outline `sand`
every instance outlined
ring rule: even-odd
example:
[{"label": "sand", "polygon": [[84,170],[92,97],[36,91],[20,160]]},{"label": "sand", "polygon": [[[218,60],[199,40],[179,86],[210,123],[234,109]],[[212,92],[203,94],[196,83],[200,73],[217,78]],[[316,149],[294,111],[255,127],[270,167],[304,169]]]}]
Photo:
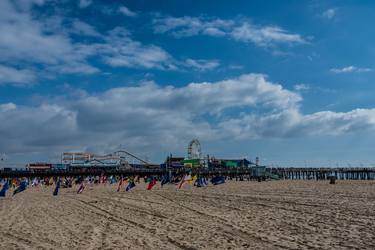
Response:
[{"label": "sand", "polygon": [[13,197],[0,198],[0,249],[230,249],[375,249],[375,181],[340,181],[335,185],[330,185],[325,181],[295,181],[237,182],[233,181],[216,187],[196,188],[188,185],[179,191],[172,185],[166,185],[162,189],[158,183],[152,191],[147,191],[144,184],[138,186],[129,192],[116,192],[116,185],[88,187],[80,196],[75,193],[78,187],[71,189],[61,189],[58,197],[52,196],[53,187],[41,187],[31,188]]}]

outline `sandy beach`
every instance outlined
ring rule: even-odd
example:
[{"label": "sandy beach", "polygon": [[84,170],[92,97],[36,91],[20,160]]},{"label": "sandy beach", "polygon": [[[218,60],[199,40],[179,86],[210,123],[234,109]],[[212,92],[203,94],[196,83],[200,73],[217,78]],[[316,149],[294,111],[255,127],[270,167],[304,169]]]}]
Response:
[{"label": "sandy beach", "polygon": [[76,195],[77,186],[70,189],[62,189],[57,197],[52,196],[53,187],[34,187],[14,196],[0,199],[0,249],[230,249],[375,249],[375,181],[339,181],[335,186],[322,181],[293,181],[241,182],[232,181],[223,185],[198,188],[187,185],[177,191],[174,185],[165,185],[162,189],[159,183],[150,191],[145,190],[145,184],[140,184],[129,192],[116,192],[116,185],[97,185],[86,188],[82,194]]}]

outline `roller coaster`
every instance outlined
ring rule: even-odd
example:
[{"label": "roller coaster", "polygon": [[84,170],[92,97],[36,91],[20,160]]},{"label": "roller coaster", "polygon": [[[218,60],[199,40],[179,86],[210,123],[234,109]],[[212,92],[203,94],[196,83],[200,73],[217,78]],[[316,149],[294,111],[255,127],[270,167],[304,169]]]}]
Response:
[{"label": "roller coaster", "polygon": [[63,166],[67,169],[82,168],[122,168],[138,166],[141,167],[148,167],[154,165],[143,159],[127,151],[123,150],[119,150],[112,153],[104,155],[100,155],[91,153],[81,152],[67,152],[63,153],[61,161]]}]

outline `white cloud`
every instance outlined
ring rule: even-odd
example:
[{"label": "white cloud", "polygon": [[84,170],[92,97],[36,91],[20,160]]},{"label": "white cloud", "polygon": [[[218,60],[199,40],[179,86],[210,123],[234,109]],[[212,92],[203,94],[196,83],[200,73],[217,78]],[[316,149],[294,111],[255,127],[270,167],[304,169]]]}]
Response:
[{"label": "white cloud", "polygon": [[358,109],[347,112],[338,113],[330,111],[324,111],[306,115],[302,114],[296,109],[289,109],[284,111],[273,113],[260,115],[249,114],[236,118],[225,121],[220,124],[221,129],[237,138],[282,138],[299,137],[321,135],[328,135],[332,136],[350,133],[360,132],[366,130],[375,131],[375,109]]},{"label": "white cloud", "polygon": [[171,70],[176,70],[188,68],[192,68],[199,71],[212,70],[218,67],[220,63],[218,60],[188,59],[181,61],[175,58],[159,46],[143,44],[132,39],[129,32],[123,28],[118,27],[110,31],[108,35],[104,37],[105,43],[94,44],[89,46],[95,51],[99,51],[99,55],[103,58],[104,62],[113,67],[144,68],[148,69]]},{"label": "white cloud", "polygon": [[231,64],[230,66],[229,64],[229,69],[239,70],[244,69],[244,66],[243,65]]},{"label": "white cloud", "polygon": [[302,36],[298,34],[289,33],[287,30],[276,26],[264,26],[254,25],[247,21],[240,21],[217,19],[212,19],[196,17],[190,17],[186,16],[177,18],[173,17],[158,18],[154,19],[154,33],[168,33],[176,37],[184,37],[200,35],[217,36],[221,36],[231,38],[243,42],[248,42],[253,43],[259,46],[272,46],[278,44],[300,44],[306,42]]},{"label": "white cloud", "polygon": [[200,60],[188,59],[185,61],[185,65],[188,67],[194,68],[200,71],[212,70],[220,66],[220,62],[217,60]]},{"label": "white cloud", "polygon": [[[215,61],[197,61],[197,65],[189,65],[184,62],[179,62],[163,49],[154,45],[145,45],[132,39],[126,30],[117,28],[103,35],[90,25],[77,19],[67,19],[57,16],[43,20],[35,20],[31,14],[31,3],[26,3],[20,8],[6,0],[0,2],[0,55],[0,85],[26,86],[35,83],[38,77],[52,77],[56,74],[90,74],[99,73],[99,69],[89,63],[88,59],[95,57],[100,59],[107,64],[113,67],[143,68],[165,70],[176,70],[180,67],[192,68],[199,70],[215,68]],[[78,43],[68,36],[72,34],[94,37],[98,39],[96,43]],[[13,65],[19,65],[23,67],[14,68]]]},{"label": "white cloud", "polygon": [[78,5],[80,8],[86,8],[92,4],[92,0],[79,0]]},{"label": "white cloud", "polygon": [[137,13],[132,11],[128,8],[126,6],[122,6],[119,8],[119,12],[126,16],[133,17],[137,15]]},{"label": "white cloud", "polygon": [[[128,31],[118,27],[110,31],[101,34],[92,26],[80,20],[54,16],[43,19],[36,19],[35,15],[32,15],[30,7],[20,9],[9,1],[5,0],[0,2],[0,46],[0,63],[9,68],[13,65],[22,65],[29,68],[38,68],[38,72],[43,70],[45,74],[22,70],[18,72],[19,76],[14,76],[6,81],[14,83],[31,82],[36,75],[52,77],[55,73],[64,74],[93,74],[99,72],[98,68],[89,63],[90,59],[95,58],[113,67],[142,68],[164,70],[177,70],[181,68],[192,68],[198,70],[208,70],[216,67],[217,62],[197,59],[186,62],[177,60],[161,47],[151,44],[144,44],[133,39]],[[76,35],[94,37],[95,41],[91,39],[77,41],[71,35]],[[16,73],[8,69],[7,74]],[[6,71],[3,67],[3,76]],[[0,82],[5,82],[4,77]],[[39,67],[34,67],[36,63]]]},{"label": "white cloud", "polygon": [[296,84],[294,87],[295,90],[298,91],[306,91],[310,89],[310,86],[307,84]]},{"label": "white cloud", "polygon": [[31,16],[26,12],[20,12],[16,11],[12,4],[7,1],[0,1],[0,31],[2,35],[0,38],[0,45],[1,61],[8,61],[13,59],[20,60],[24,60],[42,63],[56,63],[61,60],[65,60],[66,55],[72,55],[72,48],[69,40],[63,36],[51,34],[52,35],[45,35],[41,24],[31,19]]},{"label": "white cloud", "polygon": [[3,152],[17,152],[21,149],[20,153],[31,152],[38,152],[40,149],[48,151],[49,145],[53,148],[66,142],[66,137],[68,141],[74,139],[71,137],[76,128],[76,119],[74,113],[59,105],[46,105],[44,104],[37,107],[15,106],[10,105],[13,106],[7,109],[0,109],[0,115],[1,119],[0,128],[1,133],[6,132],[6,135],[0,144],[0,147]]},{"label": "white cloud", "polygon": [[36,76],[34,72],[30,70],[24,69],[18,69],[10,67],[0,65],[0,85],[7,84],[8,84],[16,86],[22,86],[31,84],[36,80]]},{"label": "white cloud", "polygon": [[97,68],[93,66],[87,64],[79,63],[72,62],[70,65],[66,65],[50,66],[46,68],[48,70],[53,72],[57,72],[63,74],[88,74],[86,75],[94,74],[99,72],[101,71]]},{"label": "white cloud", "polygon": [[48,0],[13,0],[12,2],[17,5],[17,7],[23,10],[28,10],[35,5],[39,6],[43,6]]},{"label": "white cloud", "polygon": [[322,13],[322,16],[328,19],[332,19],[336,16],[337,12],[336,14],[336,9],[332,8],[331,8],[329,9],[328,9]]},{"label": "white cloud", "polygon": [[298,34],[293,34],[289,33],[285,30],[279,27],[274,26],[260,27],[255,27],[249,23],[245,23],[239,27],[234,28],[232,32],[231,31],[231,36],[236,40],[246,42],[252,42],[258,45],[263,46],[269,46],[275,43],[279,43],[296,44],[305,42],[303,38]]},{"label": "white cloud", "polygon": [[101,35],[95,29],[95,28],[88,24],[77,19],[75,19],[72,23],[72,27],[71,32],[87,36],[100,37]]},{"label": "white cloud", "polygon": [[373,70],[369,68],[359,68],[355,66],[346,66],[348,67],[338,68],[332,68],[330,71],[334,73],[349,73],[354,72],[358,73],[365,72],[369,72]]},{"label": "white cloud", "polygon": [[216,114],[221,119],[219,114],[229,108],[246,107],[249,112],[259,106],[272,110],[288,109],[294,107],[300,99],[299,95],[284,89],[279,85],[268,82],[263,75],[249,74],[236,78],[215,82],[192,83],[180,88],[169,86],[163,87],[151,82],[147,82],[135,87],[127,87],[115,88],[96,95],[86,95],[75,96],[74,100],[56,102],[59,98],[39,106],[23,106],[0,109],[0,120],[5,121],[0,124],[0,134],[4,134],[0,143],[0,151],[25,153],[32,152],[59,152],[65,148],[80,147],[84,148],[90,145],[96,145],[101,148],[108,151],[115,145],[127,143],[129,147],[139,147],[143,149],[160,148],[159,142],[163,141],[167,145],[183,144],[192,137],[197,137],[207,140],[224,137],[215,124],[211,124],[206,118],[206,114]]},{"label": "white cloud", "polygon": [[174,58],[167,52],[158,46],[152,45],[144,45],[138,41],[134,41],[126,30],[118,27],[111,31],[105,39],[107,43],[93,45],[103,56],[106,63],[114,67],[146,68],[150,69],[152,68],[164,70],[177,69],[176,65],[174,65]]},{"label": "white cloud", "polygon": [[4,104],[0,104],[0,112],[5,112],[13,110],[17,108],[17,106],[13,103],[8,103]]},{"label": "white cloud", "polygon": [[224,36],[229,28],[230,29],[232,25],[234,25],[233,21],[217,19],[216,20],[206,21],[200,18],[194,17],[190,17],[186,16],[178,18],[174,17],[170,17],[154,19],[153,21],[154,25],[154,31],[157,33],[163,33],[170,32],[173,36],[178,37],[184,37],[197,35],[204,34],[214,36]]},{"label": "white cloud", "polygon": [[[8,154],[17,153],[24,154],[40,152],[44,154],[55,154],[73,148],[88,149],[93,144],[95,150],[110,151],[122,144],[129,150],[157,154],[168,150],[177,145],[182,147],[189,139],[197,137],[205,141],[215,142],[233,140],[245,140],[257,138],[284,138],[323,135],[337,135],[375,129],[375,109],[357,109],[346,112],[323,111],[304,115],[299,108],[302,98],[298,93],[284,89],[281,85],[270,82],[261,74],[247,74],[235,78],[214,82],[191,83],[183,87],[161,86],[151,82],[145,82],[137,86],[116,88],[92,95],[87,94],[75,95],[73,99],[66,100],[59,98],[52,100],[43,97],[44,103],[38,106],[17,106],[11,103],[0,104],[0,133],[2,137],[0,144],[0,151]],[[226,111],[241,108],[241,113],[232,113],[229,117]],[[214,122],[208,117],[215,116]]]},{"label": "white cloud", "polygon": [[[74,43],[67,35],[60,26],[58,18],[52,22],[58,27],[55,31],[50,28],[43,22],[34,19],[29,10],[18,10],[15,5],[8,1],[0,1],[0,33],[2,34],[0,37],[0,63],[6,64],[10,63],[18,65],[30,65],[39,64],[42,66],[50,68],[57,68],[61,67],[66,69],[71,65],[86,65],[81,73],[86,73],[88,65],[86,60],[88,55],[83,53],[81,45]],[[75,28],[87,34],[95,35],[95,31],[82,22],[75,21]],[[70,70],[78,72],[77,68]]]}]

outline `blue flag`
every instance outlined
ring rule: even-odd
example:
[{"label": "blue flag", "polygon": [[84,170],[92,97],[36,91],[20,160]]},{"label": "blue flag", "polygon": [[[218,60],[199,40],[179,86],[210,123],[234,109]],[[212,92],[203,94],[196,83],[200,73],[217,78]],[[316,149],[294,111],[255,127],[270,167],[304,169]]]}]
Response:
[{"label": "blue flag", "polygon": [[217,185],[225,183],[225,177],[223,176],[215,176],[217,177],[213,177],[211,180],[211,182],[213,185]]},{"label": "blue flag", "polygon": [[110,184],[112,184],[116,183],[116,178],[112,176],[110,178]]},{"label": "blue flag", "polygon": [[26,191],[27,183],[26,181],[22,181],[18,187],[14,190],[13,195],[17,194],[18,193],[23,192],[25,189]]},{"label": "blue flag", "polygon": [[136,186],[134,181],[130,181],[127,187],[126,186],[126,191],[128,191]]},{"label": "blue flag", "polygon": [[169,176],[170,175],[164,175],[162,178],[161,182],[161,186],[162,186],[168,183],[169,181],[170,183]]},{"label": "blue flag", "polygon": [[196,181],[194,185],[198,187],[202,187],[207,186],[207,182],[206,184],[205,179],[204,177],[199,177]]},{"label": "blue flag", "polygon": [[6,181],[3,186],[0,192],[0,197],[5,197],[6,196],[6,192],[9,188],[9,186],[8,181]]},{"label": "blue flag", "polygon": [[58,193],[60,186],[61,182],[59,178],[57,182],[56,181],[56,186],[54,192],[53,191],[53,196],[57,196],[58,194]]},{"label": "blue flag", "polygon": [[209,186],[208,185],[207,181],[205,177],[202,177],[202,182],[205,186]]}]

